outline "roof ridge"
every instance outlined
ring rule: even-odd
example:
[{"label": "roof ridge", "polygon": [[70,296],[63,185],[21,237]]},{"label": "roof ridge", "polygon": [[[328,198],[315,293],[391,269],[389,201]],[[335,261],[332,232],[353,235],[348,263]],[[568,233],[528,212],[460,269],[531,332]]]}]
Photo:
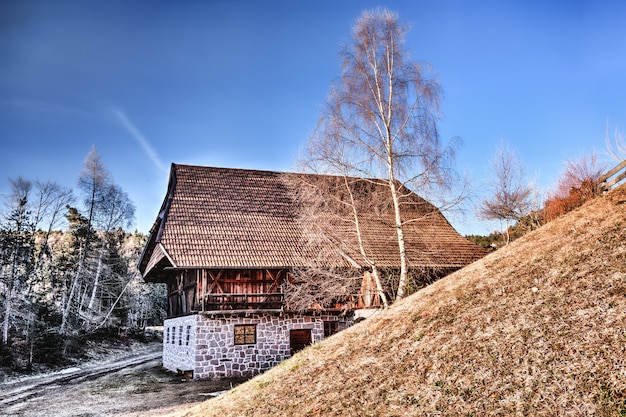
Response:
[{"label": "roof ridge", "polygon": [[356,176],[351,175],[331,174],[311,172],[281,171],[252,168],[228,167],[222,167],[206,165],[184,164],[172,163],[172,167],[183,167],[195,169],[205,169],[218,171],[231,171],[254,172],[283,175],[297,175],[315,177],[347,178],[355,180],[374,181],[388,181],[384,178]]}]

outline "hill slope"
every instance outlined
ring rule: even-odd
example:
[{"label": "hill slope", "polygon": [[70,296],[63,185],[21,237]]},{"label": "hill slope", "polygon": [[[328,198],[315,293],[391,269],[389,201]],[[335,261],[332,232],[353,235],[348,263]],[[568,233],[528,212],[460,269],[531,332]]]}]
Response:
[{"label": "hill slope", "polygon": [[421,291],[386,311],[301,352],[288,361],[226,394],[189,410],[182,410],[176,415],[201,416],[335,415],[340,416],[471,415],[626,415],[626,187],[623,186]]}]

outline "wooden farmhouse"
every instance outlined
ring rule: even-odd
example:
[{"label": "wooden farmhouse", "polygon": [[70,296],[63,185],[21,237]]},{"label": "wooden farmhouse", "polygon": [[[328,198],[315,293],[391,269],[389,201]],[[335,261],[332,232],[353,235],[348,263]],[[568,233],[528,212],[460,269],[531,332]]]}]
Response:
[{"label": "wooden farmhouse", "polygon": [[[353,227],[346,226],[346,222],[336,221],[330,236],[324,239],[311,239],[309,235],[313,229],[302,220],[303,206],[307,205],[306,194],[298,193],[298,181],[345,180],[335,177],[172,164],[167,193],[140,260],[140,270],[147,283],[166,283],[168,294],[168,317],[164,324],[163,347],[163,366],[170,370],[192,374],[194,378],[213,378],[254,375],[273,367],[300,349],[351,325],[362,310],[378,306],[380,300],[368,277],[373,264],[388,271],[400,270],[396,230],[385,211],[378,205],[361,218],[366,253],[360,250]],[[421,202],[419,211],[406,204],[406,215],[416,217],[404,227],[409,263],[412,270],[441,275],[460,268],[484,256],[484,251],[458,234],[439,211],[433,206],[411,193],[412,200]],[[331,305],[312,304],[309,310],[294,309],[285,294],[298,283],[293,274],[313,266],[360,274],[363,278],[361,286],[352,294],[340,294]],[[376,186],[367,185],[359,191],[363,196],[376,192]]]}]

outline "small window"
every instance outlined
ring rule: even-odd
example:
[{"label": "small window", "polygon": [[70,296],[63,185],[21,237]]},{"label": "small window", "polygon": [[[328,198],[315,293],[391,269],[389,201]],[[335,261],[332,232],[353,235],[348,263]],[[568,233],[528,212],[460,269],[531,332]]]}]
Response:
[{"label": "small window", "polygon": [[182,345],[183,333],[183,328],[181,325],[179,328],[179,337],[178,341],[179,343],[177,344]]},{"label": "small window", "polygon": [[190,342],[191,327],[189,324],[187,327],[186,342],[186,346],[189,346]]},{"label": "small window", "polygon": [[256,342],[256,325],[234,325],[234,345],[255,344]]},{"label": "small window", "polygon": [[168,327],[166,327],[166,344],[169,344],[170,342],[170,328]]},{"label": "small window", "polygon": [[338,322],[336,321],[324,321],[324,337],[328,337],[338,332]]}]

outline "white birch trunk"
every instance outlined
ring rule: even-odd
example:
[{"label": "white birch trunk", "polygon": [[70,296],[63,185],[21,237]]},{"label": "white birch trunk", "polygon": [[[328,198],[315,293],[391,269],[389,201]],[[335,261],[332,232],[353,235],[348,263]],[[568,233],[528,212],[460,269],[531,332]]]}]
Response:
[{"label": "white birch trunk", "polygon": [[88,305],[88,310],[92,311],[94,304],[99,284],[99,280],[102,272],[103,266],[103,260],[105,249],[105,242],[103,241],[100,251],[98,259],[98,263],[97,270],[95,275],[94,280],[91,296]]},{"label": "white birch trunk", "polygon": [[365,261],[371,266],[377,289],[378,295],[385,309],[388,307],[388,302],[384,292],[380,278],[379,272],[374,262],[372,262],[368,256],[364,246],[362,234],[354,196],[350,187],[346,176],[344,176],[344,181],[347,190],[350,196],[353,215],[359,248],[359,250]]},{"label": "white birch trunk", "polygon": [[67,324],[72,303],[80,278],[82,274],[83,264],[84,261],[80,261],[78,267],[71,284],[69,294],[67,295],[65,307],[63,311],[61,324],[60,331],[61,335],[65,333],[67,328]]},{"label": "white birch trunk", "polygon": [[5,302],[5,308],[3,325],[2,340],[5,345],[8,341],[9,326],[10,322],[11,310],[12,288],[10,286],[7,290],[7,294]]},{"label": "white birch trunk", "polygon": [[378,268],[374,265],[372,268],[372,275],[374,276],[378,294],[382,303],[383,303],[384,308],[388,308],[388,301],[383,288]]},{"label": "white birch trunk", "polygon": [[408,266],[406,248],[403,231],[403,226],[401,216],[398,192],[393,176],[393,172],[390,166],[390,179],[389,183],[394,207],[395,217],[395,227],[396,227],[401,269],[397,292],[396,299],[400,299],[405,296],[408,276]]}]

